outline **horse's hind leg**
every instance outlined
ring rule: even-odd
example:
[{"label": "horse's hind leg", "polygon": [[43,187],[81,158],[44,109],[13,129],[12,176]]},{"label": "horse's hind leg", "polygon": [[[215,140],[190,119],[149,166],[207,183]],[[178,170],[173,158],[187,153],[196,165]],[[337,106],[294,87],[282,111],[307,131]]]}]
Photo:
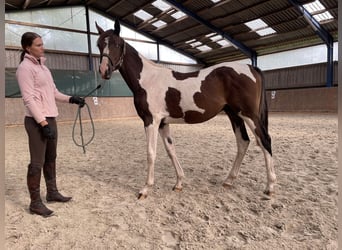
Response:
[{"label": "horse's hind leg", "polygon": [[167,153],[171,160],[174,167],[176,171],[177,179],[176,185],[174,186],[173,190],[177,191],[181,191],[182,189],[182,181],[184,177],[184,173],[176,155],[174,143],[171,137],[170,131],[169,124],[163,124],[163,123],[160,125],[159,132],[165,147]]},{"label": "horse's hind leg", "polygon": [[229,117],[232,124],[237,144],[237,154],[232,168],[226,180],[224,181],[223,186],[226,187],[230,187],[232,186],[234,181],[237,177],[239,172],[242,161],[246,153],[248,146],[250,142],[246,129],[244,122],[241,118],[234,113],[228,109],[225,109],[225,111]]},{"label": "horse's hind leg", "polygon": [[252,119],[241,114],[238,115],[243,118],[253,132],[257,140],[258,145],[260,146],[262,150],[264,155],[266,168],[267,172],[267,185],[265,190],[264,193],[268,195],[272,195],[274,192],[274,187],[276,180],[276,176],[274,168],[271,145],[271,139],[268,133],[267,128],[265,128],[260,120],[256,118]]}]

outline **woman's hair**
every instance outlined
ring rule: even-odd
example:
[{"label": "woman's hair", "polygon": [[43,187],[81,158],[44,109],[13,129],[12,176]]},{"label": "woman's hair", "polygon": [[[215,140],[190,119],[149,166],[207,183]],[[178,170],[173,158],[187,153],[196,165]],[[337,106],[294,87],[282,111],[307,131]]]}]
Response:
[{"label": "woman's hair", "polygon": [[20,57],[20,62],[22,62],[26,53],[27,53],[26,48],[32,46],[33,40],[34,40],[39,37],[40,38],[41,36],[36,33],[32,32],[27,32],[23,34],[21,40],[21,45],[23,50]]}]

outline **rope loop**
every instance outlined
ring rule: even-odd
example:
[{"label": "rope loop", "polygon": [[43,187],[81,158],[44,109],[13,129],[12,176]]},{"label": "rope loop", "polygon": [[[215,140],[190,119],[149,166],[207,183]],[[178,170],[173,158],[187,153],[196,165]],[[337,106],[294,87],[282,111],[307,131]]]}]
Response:
[{"label": "rope loop", "polygon": [[[78,106],[78,108],[75,120],[73,125],[72,134],[72,138],[76,146],[82,147],[83,149],[83,153],[86,153],[85,147],[90,144],[93,140],[95,136],[95,128],[93,120],[90,109],[87,103],[85,103],[83,107]],[[86,142],[84,140],[83,131],[83,127],[81,113],[82,108],[84,108],[85,107],[87,109],[91,124],[92,132],[90,139]],[[77,121],[79,121],[80,131],[81,143],[78,143],[75,138],[75,129]]]},{"label": "rope loop", "polygon": [[[84,106],[82,108],[79,104],[75,120],[73,126],[72,134],[72,138],[76,146],[82,147],[83,148],[83,152],[86,153],[85,147],[91,143],[95,136],[95,129],[93,120],[90,109],[87,103],[85,102]],[[86,142],[84,142],[83,132],[83,128],[81,114],[81,109],[83,108],[86,107],[88,112],[88,114],[91,124],[92,130],[92,134],[90,139]],[[81,143],[77,143],[75,137],[75,129],[77,121],[79,121],[80,131]],[[92,90],[85,96],[83,98],[89,97],[92,93],[101,88],[103,86],[100,84],[98,84],[97,87]]]}]

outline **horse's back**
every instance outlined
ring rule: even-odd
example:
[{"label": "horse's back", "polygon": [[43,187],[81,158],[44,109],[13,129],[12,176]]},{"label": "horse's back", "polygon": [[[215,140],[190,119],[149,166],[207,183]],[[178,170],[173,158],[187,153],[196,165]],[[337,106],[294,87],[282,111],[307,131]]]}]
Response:
[{"label": "horse's back", "polygon": [[200,82],[202,95],[208,98],[210,97],[215,98],[215,102],[219,102],[228,105],[237,106],[241,108],[249,106],[259,106],[261,96],[263,89],[261,72],[257,69],[247,64],[229,62],[212,66],[202,70],[200,74],[203,80]]}]

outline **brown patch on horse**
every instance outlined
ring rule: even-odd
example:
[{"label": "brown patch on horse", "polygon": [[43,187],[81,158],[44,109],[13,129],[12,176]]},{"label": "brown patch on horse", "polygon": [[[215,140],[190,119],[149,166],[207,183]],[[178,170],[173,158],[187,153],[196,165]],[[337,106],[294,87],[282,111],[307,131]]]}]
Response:
[{"label": "brown patch on horse", "polygon": [[[119,70],[126,83],[130,83],[128,85],[132,92],[134,97],[134,104],[136,109],[139,116],[143,121],[145,127],[153,123],[153,118],[151,113],[149,109],[149,105],[147,101],[147,95],[146,90],[142,88],[139,82],[143,68],[143,63],[136,50],[132,48],[129,44],[126,44],[126,53],[124,57],[124,62],[125,62]],[[131,70],[132,69],[130,74],[124,74],[125,71],[129,71],[125,68],[128,64]],[[139,60],[133,59],[131,58],[139,58]],[[137,54],[133,57],[132,54]]]},{"label": "brown patch on horse", "polygon": [[199,71],[192,72],[186,73],[184,73],[173,71],[172,72],[173,77],[177,80],[184,80],[188,78],[194,77],[198,77],[199,73]]},{"label": "brown patch on horse", "polygon": [[183,112],[181,106],[180,108],[181,92],[174,88],[169,87],[166,93],[165,94],[165,100],[167,108],[167,110],[172,118],[182,118],[183,116]]},{"label": "brown patch on horse", "polygon": [[[211,107],[204,107],[202,103],[206,103],[205,99],[207,96],[214,95],[221,96],[224,98],[223,102],[228,105],[236,112],[242,111],[251,114],[258,114],[259,108],[259,94],[260,90],[259,86],[260,82],[255,82],[246,75],[244,74],[240,74],[232,68],[228,67],[221,67],[216,69],[208,75],[202,83],[200,95],[195,99],[195,103],[200,107],[206,110]],[[256,98],[252,98],[251,94],[252,96],[258,95]]]},{"label": "brown patch on horse", "polygon": [[205,110],[204,113],[196,111],[189,111],[185,112],[184,120],[188,123],[199,123],[210,119],[222,110],[227,105],[237,113],[240,111],[251,115],[258,114],[259,104],[254,102],[260,98],[254,99],[249,96],[252,92],[254,94],[258,92],[258,84],[257,84],[245,74],[240,74],[230,67],[220,67],[215,69],[210,73],[206,77],[201,83],[200,92],[196,92],[193,96],[195,104],[200,108]]}]

